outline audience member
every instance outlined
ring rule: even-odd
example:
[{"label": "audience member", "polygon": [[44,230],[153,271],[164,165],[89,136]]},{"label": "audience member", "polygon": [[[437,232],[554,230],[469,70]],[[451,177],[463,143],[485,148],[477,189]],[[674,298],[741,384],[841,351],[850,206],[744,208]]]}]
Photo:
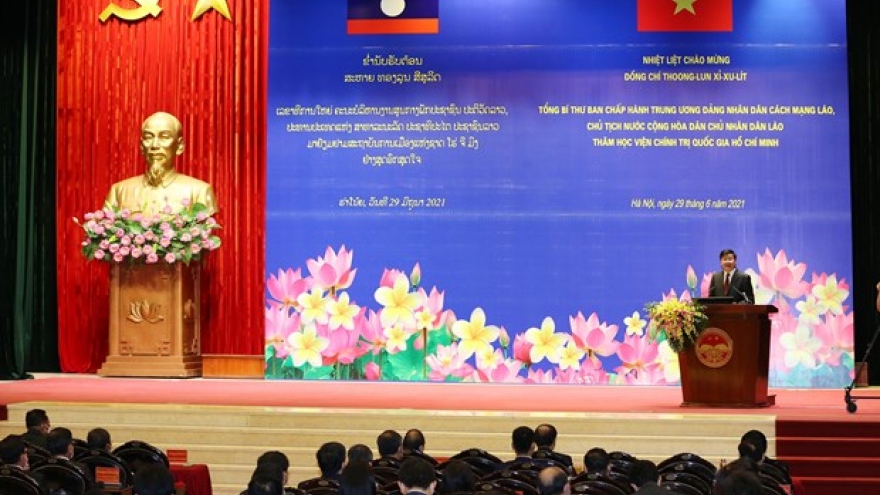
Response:
[{"label": "audience member", "polygon": [[418,429],[409,429],[406,433],[402,441],[402,446],[404,450],[417,451],[423,451],[426,441],[423,433]]},{"label": "audience member", "polygon": [[348,462],[351,463],[361,461],[369,463],[373,460],[373,453],[371,449],[366,445],[362,444],[355,444],[349,448],[347,454]]},{"label": "audience member", "polygon": [[377,437],[377,445],[379,454],[379,458],[372,462],[373,465],[385,465],[395,467],[400,465],[400,462],[403,457],[402,448],[402,438],[400,434],[393,430],[386,430]]},{"label": "audience member", "polygon": [[7,435],[0,443],[0,464],[6,465],[12,467],[25,471],[29,470],[28,458],[26,450],[26,444],[20,435]]},{"label": "audience member", "polygon": [[48,435],[46,441],[46,448],[51,455],[59,458],[72,459],[74,453],[72,432],[68,428],[60,427],[56,427],[51,430]]},{"label": "audience member", "polygon": [[108,452],[112,451],[112,445],[110,433],[105,428],[94,428],[88,432],[86,442],[90,450],[93,449],[103,450]]},{"label": "audience member", "polygon": [[658,481],[660,477],[657,467],[652,461],[646,460],[636,460],[632,465],[628,476],[632,487],[635,490],[632,495],[669,495],[673,493],[658,485]]},{"label": "audience member", "polygon": [[443,494],[462,493],[469,493],[473,492],[477,481],[477,478],[469,464],[459,460],[450,460],[445,466],[442,472],[438,491]]},{"label": "audience member", "polygon": [[562,464],[567,468],[569,473],[573,473],[573,462],[571,456],[555,451],[556,445],[557,432],[556,428],[552,425],[546,423],[538,426],[535,430],[535,440],[536,450],[532,455],[533,458],[549,458]]},{"label": "audience member", "polygon": [[133,493],[136,495],[174,495],[175,491],[173,476],[167,467],[161,464],[147,464],[140,468],[135,474],[133,484]]},{"label": "audience member", "polygon": [[537,487],[540,495],[571,495],[571,489],[569,482],[568,475],[563,469],[556,467],[549,467],[540,471],[538,475]]},{"label": "audience member", "polygon": [[757,474],[748,470],[735,468],[731,468],[730,464],[718,471],[713,489],[713,495],[762,495],[763,488],[760,479]]},{"label": "audience member", "polygon": [[250,487],[250,481],[258,480],[257,484],[262,486],[265,479],[272,479],[276,480],[283,490],[286,482],[286,473],[281,470],[281,466],[273,462],[269,462],[259,463],[259,461],[253,472],[249,481],[248,488],[243,491],[241,495],[246,495]]},{"label": "audience member", "polygon": [[78,470],[85,480],[88,489],[94,482],[91,471],[88,467],[77,462],[72,461],[74,454],[73,438],[72,433],[68,428],[62,427],[55,427],[50,431],[46,441],[46,448],[53,457],[59,460],[59,464],[63,464],[72,469]]},{"label": "audience member", "polygon": [[499,468],[499,470],[505,470],[518,463],[523,462],[530,461],[535,450],[535,444],[534,440],[535,436],[533,429],[527,426],[519,426],[512,431],[512,435],[511,447],[515,456],[512,460],[504,462]]},{"label": "audience member", "polygon": [[750,430],[743,435],[741,439],[741,444],[749,444],[753,449],[753,453],[750,455],[759,465],[763,463],[772,466],[778,470],[786,477],[789,484],[791,483],[789,472],[789,467],[786,463],[767,457],[766,452],[768,444],[766,437],[760,430]]},{"label": "audience member", "polygon": [[51,427],[49,418],[45,410],[41,409],[33,409],[26,412],[25,421],[27,430],[22,436],[22,440],[37,447],[46,448],[46,440]]},{"label": "audience member", "polygon": [[595,480],[618,486],[623,492],[629,492],[629,487],[627,483],[611,476],[610,465],[611,457],[603,448],[595,447],[586,452],[583,459],[584,465],[584,471],[575,478],[575,482],[590,481]]},{"label": "audience member", "polygon": [[276,476],[267,471],[265,466],[262,468],[257,468],[249,481],[247,489],[245,493],[248,495],[283,495],[284,491],[282,481]]},{"label": "audience member", "polygon": [[318,466],[321,472],[321,478],[338,482],[340,474],[346,459],[346,451],[344,445],[338,442],[327,442],[320,447],[316,454],[316,458]]},{"label": "audience member", "polygon": [[412,456],[407,458],[400,464],[398,485],[402,495],[406,495],[410,494],[415,495],[420,494],[433,495],[437,482],[436,473],[432,465],[426,461],[417,457]]},{"label": "audience member", "polygon": [[604,449],[596,447],[587,451],[584,456],[584,472],[591,473],[600,473],[604,474],[607,473],[610,465],[610,456]]},{"label": "audience member", "polygon": [[739,462],[743,463],[744,468],[751,469],[757,472],[757,466],[759,462],[761,462],[763,457],[759,450],[752,444],[747,442],[741,441],[737,448],[739,457],[735,462]]},{"label": "audience member", "polygon": [[42,485],[44,478],[41,474],[37,473],[31,471],[27,451],[27,445],[20,435],[9,435],[0,442],[0,465],[5,465],[13,469],[18,469],[32,478],[37,484]]},{"label": "audience member", "polygon": [[413,455],[421,457],[433,465],[437,465],[438,463],[434,458],[424,452],[425,443],[426,443],[424,435],[420,429],[409,429],[406,433],[402,441],[402,448],[404,457],[406,456]]},{"label": "audience member", "polygon": [[340,495],[376,495],[376,481],[372,473],[369,465],[367,461],[360,460],[352,461],[350,460],[342,470],[339,481],[339,487]]},{"label": "audience member", "polygon": [[288,473],[290,465],[288,457],[283,453],[277,450],[264,452],[257,460],[257,469],[263,468],[264,471],[274,469],[280,478],[282,487],[286,486],[288,482]]}]

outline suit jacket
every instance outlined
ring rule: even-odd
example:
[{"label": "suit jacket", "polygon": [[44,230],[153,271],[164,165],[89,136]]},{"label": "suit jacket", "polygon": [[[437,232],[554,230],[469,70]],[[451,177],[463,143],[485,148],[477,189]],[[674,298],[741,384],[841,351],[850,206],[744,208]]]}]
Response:
[{"label": "suit jacket", "polygon": [[39,473],[34,473],[28,470],[25,470],[16,464],[12,464],[10,465],[4,465],[4,467],[15,470],[20,473],[34,480],[38,485],[42,486],[44,480],[43,476]]},{"label": "suit jacket", "polygon": [[45,449],[46,445],[47,435],[42,433],[39,429],[30,428],[28,431],[21,435],[21,439],[26,442],[32,445]]},{"label": "suit jacket", "polygon": [[566,466],[570,474],[574,472],[574,467],[572,457],[566,454],[545,448],[539,448],[533,453],[532,458],[535,459],[547,458],[558,462]]},{"label": "suit jacket", "polygon": [[[709,297],[730,296],[734,298],[734,302],[741,302],[754,303],[754,291],[752,285],[750,276],[741,270],[737,269],[732,276],[728,290],[725,294],[724,287],[724,272],[720,271],[713,274],[709,290]],[[744,295],[748,297],[748,301],[745,302]]]},{"label": "suit jacket", "polygon": [[405,458],[408,456],[412,456],[417,457],[428,462],[433,466],[436,466],[439,462],[431,456],[421,451],[417,450],[408,450],[408,449],[403,452]]}]

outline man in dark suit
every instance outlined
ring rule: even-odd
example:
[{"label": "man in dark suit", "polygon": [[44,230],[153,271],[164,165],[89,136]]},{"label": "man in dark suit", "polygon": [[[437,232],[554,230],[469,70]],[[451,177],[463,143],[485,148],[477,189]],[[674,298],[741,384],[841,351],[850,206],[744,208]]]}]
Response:
[{"label": "man in dark suit", "polygon": [[557,432],[556,428],[552,425],[544,423],[536,427],[534,441],[536,446],[536,450],[532,455],[533,458],[540,459],[550,459],[564,465],[570,474],[574,472],[573,465],[573,461],[570,455],[555,451],[556,444]]},{"label": "man in dark suit", "polygon": [[338,482],[340,473],[346,460],[346,451],[344,445],[338,442],[328,442],[321,445],[316,454],[316,458],[321,474],[322,478]]},{"label": "man in dark suit", "polygon": [[568,473],[558,467],[548,467],[540,471],[538,475],[537,486],[540,495],[571,495],[571,486],[569,482]]},{"label": "man in dark suit", "polygon": [[108,452],[112,452],[112,443],[109,431],[103,428],[94,428],[88,432],[86,442],[90,450],[93,449],[103,450]]},{"label": "man in dark suit", "polygon": [[414,455],[422,458],[433,465],[435,466],[439,463],[433,457],[425,453],[424,449],[426,442],[423,432],[418,429],[410,429],[405,434],[402,441],[403,457]]},{"label": "man in dark suit", "polygon": [[27,455],[25,443],[21,436],[15,435],[9,435],[0,442],[0,464],[17,470],[33,479],[38,484],[42,481],[42,477],[37,474],[30,472],[29,460]]},{"label": "man in dark suit", "polygon": [[620,487],[621,490],[625,492],[629,491],[625,483],[620,482],[610,475],[611,471],[610,466],[611,462],[611,458],[605,449],[598,447],[594,447],[586,452],[583,459],[584,463],[584,471],[575,478],[575,482],[588,481],[596,480]]},{"label": "man in dark suit", "polygon": [[33,409],[26,412],[25,419],[27,430],[21,437],[26,443],[45,449],[46,447],[46,440],[50,430],[50,421],[45,410],[41,409]]},{"label": "man in dark suit", "polygon": [[402,439],[401,435],[397,431],[391,430],[384,430],[377,438],[377,446],[379,453],[379,458],[372,461],[372,466],[398,467],[403,458]]},{"label": "man in dark suit", "polygon": [[515,458],[500,465],[498,470],[505,470],[521,462],[527,462],[532,460],[532,453],[536,450],[535,445],[535,434],[533,429],[527,426],[519,426],[512,431],[512,441],[511,446],[515,454]]},{"label": "man in dark suit", "polygon": [[91,471],[88,467],[72,460],[74,452],[72,432],[68,428],[62,427],[56,427],[51,430],[47,438],[47,449],[56,461],[57,464],[64,465],[72,470],[77,471],[82,475],[89,489],[94,482]]},{"label": "man in dark suit", "polygon": [[411,456],[404,459],[399,468],[399,478],[398,485],[402,495],[433,495],[437,482],[435,469],[431,464],[424,460],[415,456]]},{"label": "man in dark suit", "polygon": [[345,463],[346,457],[346,451],[344,445],[338,442],[327,442],[322,444],[316,454],[317,463],[321,473],[321,477],[308,479],[301,482],[297,486],[300,490],[307,491],[313,487],[327,487],[338,488],[341,472]]},{"label": "man in dark suit", "polygon": [[734,302],[741,303],[753,304],[755,299],[751,279],[749,275],[737,269],[737,254],[731,249],[723,249],[720,254],[720,262],[722,270],[713,274],[709,290],[709,297],[715,297],[728,296],[733,297]]},{"label": "man in dark suit", "polygon": [[648,460],[638,460],[633,463],[628,476],[632,487],[635,491],[631,495],[673,495],[677,493],[665,489],[658,484],[659,476],[658,470],[655,464]]}]

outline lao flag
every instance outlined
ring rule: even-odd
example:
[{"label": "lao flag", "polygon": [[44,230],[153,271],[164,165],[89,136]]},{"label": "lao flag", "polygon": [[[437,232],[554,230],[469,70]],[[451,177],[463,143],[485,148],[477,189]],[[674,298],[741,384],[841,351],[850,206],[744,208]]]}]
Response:
[{"label": "lao flag", "polygon": [[348,0],[348,10],[347,33],[356,35],[375,34],[439,34],[439,0]]},{"label": "lao flag", "polygon": [[728,32],[733,31],[733,0],[637,0],[637,31],[705,31]]}]

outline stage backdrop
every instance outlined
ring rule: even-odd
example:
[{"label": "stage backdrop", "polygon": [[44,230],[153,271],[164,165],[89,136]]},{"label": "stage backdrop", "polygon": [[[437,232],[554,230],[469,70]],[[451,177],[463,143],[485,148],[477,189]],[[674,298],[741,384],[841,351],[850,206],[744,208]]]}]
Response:
[{"label": "stage backdrop", "polygon": [[662,299],[705,293],[722,248],[737,250],[740,268],[751,274],[758,304],[775,304],[780,311],[773,324],[771,379],[772,386],[839,387],[850,382],[853,364],[853,320],[849,284],[852,277],[845,4],[844,0],[675,2],[666,0],[608,1],[350,0],[346,2],[275,2],[271,4],[268,112],[266,354],[268,378],[291,378],[544,382],[600,384],[676,384],[679,363],[667,343],[648,338],[644,304]]}]

